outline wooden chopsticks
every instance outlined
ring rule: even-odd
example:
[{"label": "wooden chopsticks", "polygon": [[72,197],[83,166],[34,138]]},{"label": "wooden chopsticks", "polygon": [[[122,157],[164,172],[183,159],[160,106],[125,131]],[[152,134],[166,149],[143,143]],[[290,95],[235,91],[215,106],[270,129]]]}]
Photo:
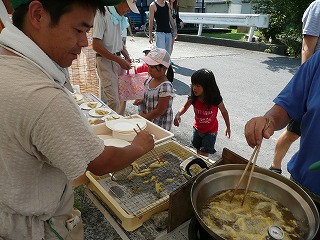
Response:
[{"label": "wooden chopsticks", "polygon": [[[161,158],[160,154],[155,150],[157,149],[153,149],[150,151],[154,158],[155,157],[159,163],[161,162]],[[140,131],[142,131],[141,126],[140,128],[139,124],[136,124]],[[136,129],[135,128],[134,130],[136,133],[137,135],[138,133]]]},{"label": "wooden chopsticks", "polygon": [[[261,144],[255,146],[253,153],[250,158],[241,176],[235,189],[234,190],[230,200],[231,203],[233,199],[244,177],[247,172],[249,167],[252,163],[251,169],[248,179],[248,181],[245,190],[241,205],[242,207],[243,205],[245,200],[249,187],[254,169],[254,168],[256,164],[257,158],[260,150]],[[264,132],[269,126],[271,122],[271,121],[268,117],[266,120],[266,123],[263,129]],[[253,160],[253,164],[252,162],[252,158]]]},{"label": "wooden chopsticks", "polygon": [[249,160],[240,178],[236,187],[233,192],[232,196],[230,200],[231,203],[240,185],[241,184],[244,177],[248,170],[248,169],[252,162],[252,159],[254,159],[249,176],[247,184],[245,191],[244,196],[242,200],[241,206],[243,206],[247,193],[251,181],[252,173],[253,173],[257,158],[258,154],[260,150],[260,146],[262,145],[257,145],[254,149],[254,151]]}]

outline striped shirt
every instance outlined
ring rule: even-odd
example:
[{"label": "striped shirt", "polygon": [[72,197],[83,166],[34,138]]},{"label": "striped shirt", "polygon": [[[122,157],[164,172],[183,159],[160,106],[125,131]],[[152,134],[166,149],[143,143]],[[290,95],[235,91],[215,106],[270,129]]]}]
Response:
[{"label": "striped shirt", "polygon": [[[302,33],[303,35],[307,35],[319,37],[320,35],[320,0],[315,0],[317,1],[312,2],[309,6],[305,11],[302,18],[303,27],[302,28]],[[314,51],[316,51],[320,50],[320,38],[318,38],[318,41]]]},{"label": "striped shirt", "polygon": [[145,86],[145,88],[144,101],[142,105],[142,112],[146,114],[152,111],[156,108],[158,104],[159,98],[164,97],[171,96],[169,103],[166,110],[164,114],[156,118],[151,120],[152,122],[165,129],[169,131],[170,131],[172,125],[173,119],[173,113],[172,106],[174,94],[174,91],[172,83],[168,81],[166,81],[162,83],[155,88],[151,88],[150,89],[149,84],[152,79],[151,77],[146,81]]}]

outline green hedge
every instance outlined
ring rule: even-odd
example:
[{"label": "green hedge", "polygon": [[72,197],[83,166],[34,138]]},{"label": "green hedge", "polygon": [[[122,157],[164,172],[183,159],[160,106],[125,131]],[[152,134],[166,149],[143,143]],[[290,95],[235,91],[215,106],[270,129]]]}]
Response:
[{"label": "green hedge", "polygon": [[249,2],[253,4],[253,9],[255,13],[264,14],[270,14],[270,19],[269,28],[265,29],[259,29],[265,41],[271,40],[272,43],[285,45],[287,48],[287,54],[291,56],[299,56],[301,52],[302,30],[302,17],[305,10],[313,0],[254,0],[250,1],[242,1],[245,2]]}]

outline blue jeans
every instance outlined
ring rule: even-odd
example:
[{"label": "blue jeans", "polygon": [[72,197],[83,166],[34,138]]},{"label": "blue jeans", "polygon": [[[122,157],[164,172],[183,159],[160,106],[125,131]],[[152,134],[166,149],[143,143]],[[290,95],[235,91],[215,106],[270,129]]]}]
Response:
[{"label": "blue jeans", "polygon": [[170,55],[171,52],[172,39],[172,35],[171,33],[157,32],[156,33],[156,46],[159,48],[165,49]]},{"label": "blue jeans", "polygon": [[193,134],[191,142],[192,140],[192,145],[198,150],[205,153],[214,154],[216,151],[214,147],[215,145],[217,134],[218,133],[202,133],[197,130],[193,127]]}]

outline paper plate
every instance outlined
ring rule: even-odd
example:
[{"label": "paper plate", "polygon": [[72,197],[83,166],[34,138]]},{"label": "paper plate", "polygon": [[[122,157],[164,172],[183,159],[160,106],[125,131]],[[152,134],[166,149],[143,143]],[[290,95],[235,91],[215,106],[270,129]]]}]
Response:
[{"label": "paper plate", "polygon": [[121,118],[119,119],[118,119],[110,121],[106,121],[106,126],[110,129],[114,131],[121,132],[134,132],[134,130],[135,128],[138,132],[139,130],[137,124],[139,125],[141,129],[147,128],[146,127],[146,121],[142,119],[133,118],[131,119],[125,119]]},{"label": "paper plate", "polygon": [[[88,113],[89,115],[93,117],[97,117],[101,118],[107,115],[108,113],[109,115],[112,111],[111,109],[106,107],[101,107],[103,108],[99,108],[91,109]],[[105,114],[99,114],[98,111],[105,111]]]},{"label": "paper plate", "polygon": [[135,122],[136,126],[138,124],[141,129],[145,129],[147,125],[147,123],[145,119],[137,118],[132,118],[131,120]]},{"label": "paper plate", "polygon": [[[82,103],[80,106],[79,105],[80,109],[86,110],[90,110],[95,108],[99,108],[103,105],[99,102],[86,102]],[[93,106],[89,105],[92,104]],[[95,104],[97,106],[94,106]]]},{"label": "paper plate", "polygon": [[105,140],[107,139],[114,138],[110,135],[97,135],[100,139]]},{"label": "paper plate", "polygon": [[104,145],[107,146],[122,147],[124,147],[129,145],[131,144],[127,141],[119,139],[113,138],[109,138],[104,140]]}]

